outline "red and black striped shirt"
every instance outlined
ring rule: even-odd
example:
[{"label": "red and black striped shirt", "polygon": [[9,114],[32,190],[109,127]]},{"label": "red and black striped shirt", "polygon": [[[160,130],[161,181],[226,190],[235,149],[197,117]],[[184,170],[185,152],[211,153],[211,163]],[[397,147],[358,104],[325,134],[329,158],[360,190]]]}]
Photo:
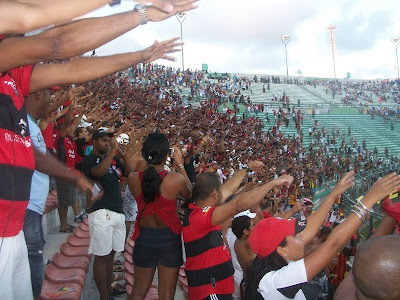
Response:
[{"label": "red and black striped shirt", "polygon": [[194,300],[203,299],[212,294],[232,294],[234,291],[234,284],[233,275],[234,271],[229,250],[223,241],[221,229],[219,225],[213,226],[211,220],[212,213],[215,207],[207,207],[201,208],[190,203],[183,225],[183,237],[186,255],[186,260],[185,271],[188,279],[189,295],[189,299]]},{"label": "red and black striped shirt", "polygon": [[14,69],[0,74],[0,172],[1,176],[0,183],[0,231],[1,237],[8,237],[15,236],[22,230],[30,193],[31,179],[35,167],[35,163],[32,144],[29,131],[26,111],[24,107],[24,96],[29,96],[31,74],[33,66],[32,65]]}]

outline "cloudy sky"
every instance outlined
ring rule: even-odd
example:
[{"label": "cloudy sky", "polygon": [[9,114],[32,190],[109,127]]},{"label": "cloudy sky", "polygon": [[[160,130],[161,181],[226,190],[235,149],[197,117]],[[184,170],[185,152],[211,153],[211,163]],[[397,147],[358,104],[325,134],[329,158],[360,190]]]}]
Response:
[{"label": "cloudy sky", "polygon": [[[290,41],[287,46],[289,75],[295,75],[299,69],[307,76],[333,77],[333,68],[330,35],[327,27],[331,24],[336,25],[336,71],[338,77],[345,77],[347,72],[351,73],[352,78],[369,79],[382,78],[394,78],[398,72],[394,70],[396,63],[395,48],[391,42],[391,37],[400,37],[400,19],[398,15],[398,1],[394,0],[334,0],[288,0],[284,1],[270,0],[199,0],[197,9],[187,13],[187,17],[183,24],[185,68],[200,69],[203,63],[208,64],[210,71],[236,73],[279,74],[284,75],[286,71],[284,46],[280,39],[281,34],[290,35]],[[180,23],[173,17],[160,23],[149,23],[128,33],[96,50],[98,56],[139,50],[151,45],[154,40],[164,40],[180,35]],[[132,1],[124,0],[119,7],[104,7],[86,16],[102,16],[132,9],[134,5]],[[181,56],[178,52],[176,62],[159,61],[179,68],[182,64]]]}]

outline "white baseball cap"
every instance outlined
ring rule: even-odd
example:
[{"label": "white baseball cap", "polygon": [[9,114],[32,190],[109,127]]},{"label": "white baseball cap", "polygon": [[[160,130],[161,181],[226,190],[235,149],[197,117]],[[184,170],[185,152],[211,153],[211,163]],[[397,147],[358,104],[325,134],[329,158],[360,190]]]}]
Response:
[{"label": "white baseball cap", "polygon": [[247,216],[251,218],[252,219],[256,217],[256,213],[251,213],[250,210],[246,210],[244,211],[243,211],[235,215],[233,218],[236,218],[242,216]]}]

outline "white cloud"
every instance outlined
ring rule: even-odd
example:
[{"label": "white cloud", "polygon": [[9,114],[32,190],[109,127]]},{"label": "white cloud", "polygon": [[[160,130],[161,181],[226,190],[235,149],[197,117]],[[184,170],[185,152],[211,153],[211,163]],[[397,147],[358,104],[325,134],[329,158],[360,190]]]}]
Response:
[{"label": "white cloud", "polygon": [[[393,68],[396,62],[395,49],[390,40],[391,36],[400,36],[400,22],[396,15],[397,1],[347,0],[328,1],[304,0],[269,1],[263,0],[244,1],[234,0],[204,0],[197,2],[199,8],[187,13],[187,18],[183,24],[185,67],[200,69],[202,63],[208,63],[211,71],[228,72],[286,74],[284,47],[280,39],[280,34],[288,34],[292,37],[288,45],[288,55],[289,75],[294,75],[297,70],[302,70],[305,76],[333,77],[333,72],[331,48],[328,27],[332,23],[338,26],[336,31],[337,45],[336,66],[338,77],[344,77],[349,71],[353,78],[391,78],[395,76]],[[138,28],[96,50],[99,55],[104,55],[139,50],[151,45],[154,40],[162,40],[180,35],[180,26],[175,17],[160,23],[152,23]],[[135,4],[130,1],[123,1],[119,8],[104,7],[88,16],[101,16],[132,9]],[[168,63],[177,67],[181,66],[181,54],[176,54],[177,62]]]}]

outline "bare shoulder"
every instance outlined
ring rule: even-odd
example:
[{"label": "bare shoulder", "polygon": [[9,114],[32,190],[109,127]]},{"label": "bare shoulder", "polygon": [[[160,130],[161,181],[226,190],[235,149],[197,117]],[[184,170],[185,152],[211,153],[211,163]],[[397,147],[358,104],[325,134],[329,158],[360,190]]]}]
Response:
[{"label": "bare shoulder", "polygon": [[179,173],[175,172],[172,172],[168,173],[165,177],[165,181],[172,182],[177,182],[179,180],[184,180],[184,177]]}]

